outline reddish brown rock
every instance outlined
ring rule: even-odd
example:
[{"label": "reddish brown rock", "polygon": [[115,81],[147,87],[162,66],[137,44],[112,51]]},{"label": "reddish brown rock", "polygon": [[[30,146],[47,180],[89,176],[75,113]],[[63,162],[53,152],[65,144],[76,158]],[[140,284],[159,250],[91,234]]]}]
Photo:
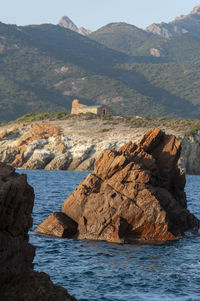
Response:
[{"label": "reddish brown rock", "polygon": [[36,232],[42,234],[60,237],[61,238],[70,238],[74,237],[77,232],[77,223],[74,221],[72,219],[62,212],[55,212],[50,215],[43,223],[39,225],[35,231]]},{"label": "reddish brown rock", "polygon": [[32,220],[31,215],[34,199],[34,193],[32,187],[27,184],[26,175],[20,175],[15,172],[14,168],[3,163],[0,163],[0,253],[1,251],[0,262],[1,269],[0,278],[0,284],[8,281],[24,272],[28,268],[32,268],[32,263],[36,249],[28,243],[28,230],[32,225]]},{"label": "reddish brown rock", "polygon": [[27,184],[26,175],[20,175],[16,173],[14,168],[3,163],[0,163],[0,265],[1,269],[0,276],[0,300],[4,301],[23,300],[33,300],[42,301],[46,300],[55,301],[59,300],[63,301],[76,300],[70,296],[66,290],[60,287],[55,286],[51,281],[49,276],[44,273],[38,273],[33,270],[33,260],[35,252],[35,248],[29,242],[28,230],[32,225],[32,220],[31,216],[34,200],[34,192],[32,187]]},{"label": "reddish brown rock", "polygon": [[199,221],[187,209],[186,196],[184,192],[185,180],[185,174],[181,173],[177,166],[177,162],[179,158],[181,150],[181,143],[177,140],[175,136],[167,135],[159,129],[148,131],[137,145],[130,142],[120,148],[118,152],[107,150],[101,154],[95,163],[94,173],[89,175],[64,202],[62,211],[78,223],[78,239],[94,239],[105,240],[113,242],[134,242],[135,240],[148,241],[163,241],[175,239],[181,237],[185,231],[192,230],[198,230],[199,226]]}]

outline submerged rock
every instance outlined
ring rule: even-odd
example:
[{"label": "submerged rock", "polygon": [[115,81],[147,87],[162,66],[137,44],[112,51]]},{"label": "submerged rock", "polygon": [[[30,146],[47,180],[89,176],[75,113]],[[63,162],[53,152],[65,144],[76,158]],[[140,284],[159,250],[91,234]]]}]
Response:
[{"label": "submerged rock", "polygon": [[48,275],[44,273],[38,273],[33,270],[33,260],[35,253],[35,247],[30,244],[29,241],[28,231],[32,224],[32,220],[31,216],[34,200],[34,192],[32,187],[27,184],[26,175],[20,175],[16,173],[14,168],[3,163],[0,163],[0,264],[1,268],[0,279],[0,300],[4,301],[23,300],[32,300],[45,301],[43,300],[55,301],[59,300],[64,301],[75,300],[75,298],[71,297],[64,288],[56,286],[52,283]]},{"label": "submerged rock", "polygon": [[64,213],[78,223],[78,230],[76,236],[80,239],[91,239],[106,240],[111,242],[130,243],[136,240],[145,241],[163,241],[176,239],[182,236],[187,230],[198,230],[199,226],[199,220],[187,210],[187,205],[186,196],[184,191],[185,183],[185,174],[180,171],[177,164],[181,151],[181,142],[172,135],[167,135],[159,129],[153,129],[145,134],[138,144],[130,142],[121,147],[118,151],[107,150],[102,153],[96,161],[94,171],[84,180],[79,185],[75,190],[64,202],[62,209]]}]

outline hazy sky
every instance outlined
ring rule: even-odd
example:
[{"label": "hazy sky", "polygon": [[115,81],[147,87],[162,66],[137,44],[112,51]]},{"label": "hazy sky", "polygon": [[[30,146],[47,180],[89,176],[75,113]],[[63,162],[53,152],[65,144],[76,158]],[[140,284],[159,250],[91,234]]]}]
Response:
[{"label": "hazy sky", "polygon": [[89,29],[94,30],[111,22],[117,22],[122,21],[144,28],[152,23],[157,23],[163,21],[168,22],[172,20],[176,17],[183,14],[188,14],[194,6],[200,5],[200,0],[0,0],[0,21],[5,23],[21,25],[33,24],[50,23],[57,24],[61,16],[66,15],[78,26],[82,26]]}]

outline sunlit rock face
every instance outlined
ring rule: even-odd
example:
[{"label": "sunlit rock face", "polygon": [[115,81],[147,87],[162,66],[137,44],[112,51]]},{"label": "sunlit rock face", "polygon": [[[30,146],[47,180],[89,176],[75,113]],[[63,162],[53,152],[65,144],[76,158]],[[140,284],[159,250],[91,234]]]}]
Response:
[{"label": "sunlit rock face", "polygon": [[147,132],[137,144],[130,142],[121,147],[118,151],[106,150],[99,156],[95,163],[94,173],[92,173],[84,180],[79,185],[71,195],[65,200],[61,211],[64,213],[78,224],[77,232],[74,237],[81,239],[85,239],[106,240],[111,242],[126,243],[131,243],[139,240],[144,242],[157,241],[164,241],[176,239],[184,235],[184,232],[190,230],[198,230],[199,226],[199,221],[187,209],[187,205],[186,196],[184,191],[185,183],[185,174],[180,171],[177,164],[181,151],[181,142],[172,135],[167,135],[159,129],[154,129]]}]

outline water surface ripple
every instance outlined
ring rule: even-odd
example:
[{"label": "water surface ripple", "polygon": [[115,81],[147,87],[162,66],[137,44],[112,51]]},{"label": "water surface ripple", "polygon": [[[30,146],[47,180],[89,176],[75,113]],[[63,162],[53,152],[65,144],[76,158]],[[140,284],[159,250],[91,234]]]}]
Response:
[{"label": "water surface ripple", "polygon": [[[19,170],[20,173],[26,173],[28,176],[28,182],[34,187],[35,193],[35,203],[33,213],[34,225],[30,232],[30,241],[38,248],[34,262],[36,271],[43,271],[50,274],[51,278],[54,283],[67,288],[70,294],[74,295],[79,301],[101,301],[105,300],[110,301],[150,301],[163,300],[161,301],[174,300],[189,301],[200,300],[200,236],[195,234],[189,234],[182,240],[175,242],[170,242],[160,245],[125,245],[94,241],[79,241],[67,239],[58,239],[37,235],[33,231],[48,215],[55,211],[60,211],[64,200],[88,173],[84,172],[58,171],[29,171]],[[187,183],[186,190],[189,210],[200,218],[200,192],[199,188],[200,180],[200,176],[187,176]]]}]

